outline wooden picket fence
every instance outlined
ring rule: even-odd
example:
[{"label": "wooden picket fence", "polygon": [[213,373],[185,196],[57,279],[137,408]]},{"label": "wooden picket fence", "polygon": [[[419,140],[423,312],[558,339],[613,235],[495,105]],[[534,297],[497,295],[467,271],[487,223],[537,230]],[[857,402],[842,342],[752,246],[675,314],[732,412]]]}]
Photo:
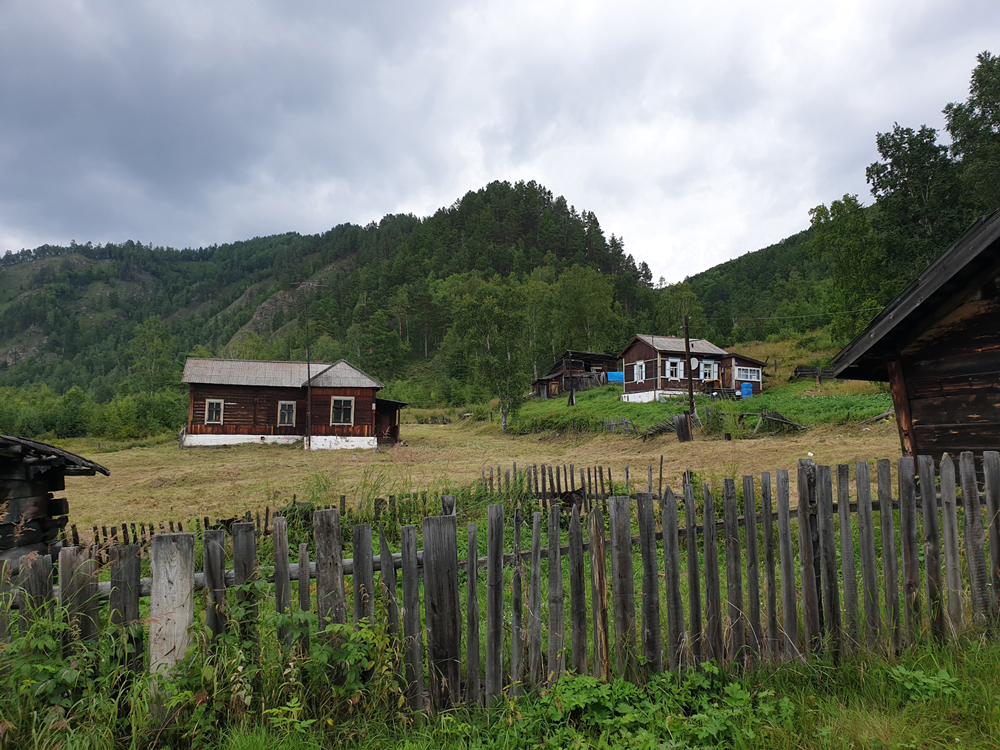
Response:
[{"label": "wooden picket fence", "polygon": [[[189,645],[196,606],[203,605],[207,627],[215,634],[226,628],[225,589],[265,576],[274,582],[275,610],[287,613],[292,608],[291,581],[315,581],[317,586],[298,585],[298,608],[317,612],[321,632],[329,622],[382,627],[400,643],[400,675],[414,710],[487,702],[552,682],[568,671],[640,681],[644,673],[691,668],[706,660],[733,667],[827,656],[836,661],[858,648],[891,656],[928,638],[940,643],[992,632],[1000,616],[1000,452],[984,452],[979,463],[971,453],[961,453],[957,469],[952,457],[904,459],[875,461],[875,497],[868,462],[846,466],[823,466],[801,459],[797,472],[797,508],[791,508],[789,471],[742,478],[742,504],[735,478],[722,481],[721,520],[710,488],[686,482],[682,489],[607,498],[607,525],[602,501],[566,514],[558,503],[550,503],[545,514],[529,505],[488,506],[486,556],[478,556],[478,526],[470,524],[462,561],[454,496],[441,497],[442,513],[422,520],[423,551],[417,549],[417,526],[402,526],[399,553],[393,553],[380,527],[376,556],[371,525],[353,526],[353,558],[343,559],[339,508],[315,511],[313,529],[314,562],[305,542],[292,563],[285,518],[272,519],[273,567],[258,568],[256,525],[242,522],[231,525],[233,569],[225,569],[225,529],[203,530],[203,572],[195,572],[195,534],[156,534],[149,546],[151,579],[139,579],[141,545],[120,545],[110,548],[110,582],[99,582],[94,547],[65,548],[59,555],[59,590],[53,590],[51,558],[26,559],[13,585],[22,617],[38,616],[56,595],[77,621],[81,638],[98,633],[98,599],[109,597],[112,624],[138,623],[140,597],[149,596],[148,668],[154,672],[171,666]],[[295,634],[283,629],[277,639],[291,648]],[[480,604],[481,568],[486,568],[484,612]],[[376,602],[382,598],[385,623],[376,623]],[[352,576],[352,602],[348,602],[345,576]]]}]

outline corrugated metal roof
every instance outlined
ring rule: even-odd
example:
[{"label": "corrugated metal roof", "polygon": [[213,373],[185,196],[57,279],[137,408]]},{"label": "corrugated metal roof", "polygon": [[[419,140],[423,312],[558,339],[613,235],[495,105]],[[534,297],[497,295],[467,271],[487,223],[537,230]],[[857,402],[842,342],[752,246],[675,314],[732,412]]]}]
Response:
[{"label": "corrugated metal roof", "polygon": [[306,362],[289,362],[188,358],[185,365],[182,382],[188,383],[269,387],[301,387],[307,384],[307,368],[312,377],[313,385],[319,387],[365,387],[382,388],[384,385],[343,360],[333,364],[325,363],[313,363],[307,367]]},{"label": "corrugated metal roof", "polygon": [[[679,337],[636,334],[637,338],[648,344],[658,351],[678,352],[683,354],[685,350],[684,339]],[[689,340],[692,354],[709,355],[726,355],[726,351],[706,340],[693,338]]]}]

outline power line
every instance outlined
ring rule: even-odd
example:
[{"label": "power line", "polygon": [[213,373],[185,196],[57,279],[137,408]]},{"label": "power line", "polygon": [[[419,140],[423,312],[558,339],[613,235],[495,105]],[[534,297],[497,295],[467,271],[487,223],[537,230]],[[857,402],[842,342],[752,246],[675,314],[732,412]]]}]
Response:
[{"label": "power line", "polygon": [[864,308],[855,310],[847,311],[830,312],[811,314],[788,316],[777,316],[754,318],[759,321],[774,320],[796,319],[827,316],[837,315],[852,314],[873,311],[880,311],[882,308]]}]

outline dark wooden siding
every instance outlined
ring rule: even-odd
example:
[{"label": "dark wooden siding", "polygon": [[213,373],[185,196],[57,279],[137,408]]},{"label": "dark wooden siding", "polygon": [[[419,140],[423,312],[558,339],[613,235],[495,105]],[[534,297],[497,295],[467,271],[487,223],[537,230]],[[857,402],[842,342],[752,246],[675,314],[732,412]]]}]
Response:
[{"label": "dark wooden siding", "polygon": [[[978,451],[1000,447],[1000,298],[971,300],[935,325],[901,353],[900,364],[905,385],[906,404],[896,403],[897,412],[908,407],[914,453],[939,457],[944,452]],[[894,401],[899,402],[903,396],[894,392]]]},{"label": "dark wooden siding", "polygon": [[[193,383],[190,387],[189,422],[187,428],[189,434],[305,435],[307,428],[307,408],[306,389],[203,385]],[[374,435],[374,414],[373,407],[376,389],[344,389],[312,388],[312,434],[317,436],[328,435],[351,437],[370,437]],[[355,399],[353,425],[330,425],[331,402],[334,397],[351,397]],[[278,401],[294,401],[296,405],[296,424],[292,426],[278,426]],[[221,399],[224,403],[223,424],[205,424],[206,401],[210,399]]]},{"label": "dark wooden siding", "polygon": [[[629,393],[647,391],[655,388],[656,378],[656,353],[651,346],[639,339],[635,339],[623,353],[624,367],[624,392]],[[646,379],[639,383],[635,382],[633,365],[641,361],[646,361]]]}]

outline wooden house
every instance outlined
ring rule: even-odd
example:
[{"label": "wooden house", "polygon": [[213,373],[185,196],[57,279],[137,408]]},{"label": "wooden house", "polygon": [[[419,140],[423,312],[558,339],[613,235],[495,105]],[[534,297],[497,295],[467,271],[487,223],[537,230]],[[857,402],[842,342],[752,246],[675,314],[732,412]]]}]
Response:
[{"label": "wooden house", "polygon": [[189,384],[189,415],[181,440],[182,447],[227,445],[242,443],[294,443],[311,434],[311,449],[374,448],[379,443],[398,443],[401,402],[376,397],[383,384],[342,359],[335,364],[188,358],[181,381]]},{"label": "wooden house", "polygon": [[18,437],[0,436],[0,563],[6,562],[16,569],[21,557],[32,553],[57,555],[60,547],[59,532],[67,524],[68,504],[66,499],[54,497],[54,493],[65,490],[65,476],[93,476],[98,473],[108,476],[109,470],[94,462],[47,444]]},{"label": "wooden house", "polygon": [[607,373],[618,372],[618,356],[611,354],[567,350],[560,358],[555,361],[547,374],[532,382],[532,395],[539,398],[554,398],[570,390],[581,391],[607,384]]},{"label": "wooden house", "polygon": [[903,454],[940,456],[945,452],[996,450],[1000,447],[1000,211],[979,220],[895,299],[861,333],[832,359],[836,377],[889,382]]},{"label": "wooden house", "polygon": [[750,383],[754,394],[761,393],[764,362],[742,355],[728,352],[704,339],[690,339],[691,358],[695,363],[694,369],[685,366],[685,340],[679,337],[636,334],[619,356],[623,361],[624,383],[623,401],[648,402],[657,400],[661,396],[683,395],[688,392],[689,378],[693,377],[693,387],[700,392],[727,389],[740,390],[743,383]]}]

